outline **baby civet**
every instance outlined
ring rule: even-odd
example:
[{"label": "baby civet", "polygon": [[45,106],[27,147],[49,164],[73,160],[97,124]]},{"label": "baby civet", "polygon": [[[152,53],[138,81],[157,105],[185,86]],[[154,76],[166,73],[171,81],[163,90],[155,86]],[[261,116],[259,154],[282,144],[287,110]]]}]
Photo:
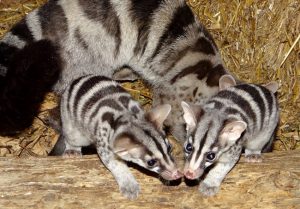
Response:
[{"label": "baby civet", "polygon": [[133,162],[149,170],[157,173],[166,180],[174,180],[180,178],[182,175],[178,169],[170,153],[171,149],[171,145],[164,134],[163,127],[163,123],[171,110],[171,106],[167,104],[158,106],[145,114],[138,102],[132,99],[129,93],[127,92],[116,82],[106,77],[89,75],[81,77],[75,80],[66,90],[62,97],[61,103],[62,135],[66,148],[64,152],[64,156],[77,155],[81,156],[81,147],[93,144],[96,146],[97,152],[104,165],[111,171],[116,180],[123,195],[131,199],[136,198],[139,192],[139,186],[124,161]]},{"label": "baby civet", "polygon": [[237,162],[240,157],[243,147],[245,150],[245,157],[250,162],[261,162],[261,151],[272,143],[274,131],[278,123],[279,117],[278,103],[274,95],[278,88],[277,83],[273,82],[263,86],[252,84],[242,84],[236,85],[235,81],[230,75],[225,75],[220,78],[219,84],[221,90],[217,95],[213,97],[203,106],[195,105],[190,105],[186,102],[182,102],[182,107],[184,111],[184,116],[187,126],[187,139],[185,143],[186,161],[184,171],[184,175],[189,179],[197,179],[203,175],[206,168],[210,169],[200,184],[200,192],[209,196],[217,193],[221,183],[226,175],[233,167]]}]

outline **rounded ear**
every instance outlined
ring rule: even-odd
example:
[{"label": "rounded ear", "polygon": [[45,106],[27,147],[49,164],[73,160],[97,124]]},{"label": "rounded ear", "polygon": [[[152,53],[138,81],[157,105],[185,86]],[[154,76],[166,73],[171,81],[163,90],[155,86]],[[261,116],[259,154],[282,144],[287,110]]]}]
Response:
[{"label": "rounded ear", "polygon": [[245,130],[247,128],[247,124],[243,121],[231,121],[233,122],[226,123],[226,124],[223,128],[219,137],[220,141],[223,146],[227,146],[227,145],[231,146],[232,145],[240,138],[242,134]]},{"label": "rounded ear", "polygon": [[137,157],[141,155],[142,155],[143,151],[144,150],[142,145],[136,141],[131,138],[130,136],[126,135],[121,135],[115,139],[113,146],[113,150],[115,154],[124,159],[126,159],[130,157]]},{"label": "rounded ear", "polygon": [[273,81],[270,82],[270,83],[263,85],[263,86],[273,93],[276,93],[279,88],[279,86],[277,82]]},{"label": "rounded ear", "polygon": [[183,116],[184,120],[186,124],[187,130],[188,131],[192,132],[196,127],[197,121],[198,123],[198,118],[199,118],[203,111],[201,107],[198,105],[192,105],[187,103],[183,101],[182,100],[181,105],[184,113]]},{"label": "rounded ear", "polygon": [[166,120],[168,116],[171,111],[171,105],[169,104],[162,104],[164,105],[160,105],[152,109],[148,112],[146,114],[146,118],[155,124],[157,127],[162,129],[163,128],[163,124],[165,120]]},{"label": "rounded ear", "polygon": [[130,68],[124,67],[117,71],[113,74],[113,80],[122,81],[133,81],[138,79],[139,77],[138,75],[133,72]]},{"label": "rounded ear", "polygon": [[219,91],[221,91],[226,89],[232,86],[235,86],[236,84],[236,82],[234,78],[233,77],[233,76],[227,74],[222,76],[221,76],[219,80]]}]

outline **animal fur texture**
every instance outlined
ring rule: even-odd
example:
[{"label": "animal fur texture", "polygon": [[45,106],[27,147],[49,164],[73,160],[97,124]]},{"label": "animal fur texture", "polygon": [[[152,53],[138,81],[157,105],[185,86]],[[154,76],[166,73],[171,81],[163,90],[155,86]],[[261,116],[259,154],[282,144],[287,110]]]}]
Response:
[{"label": "animal fur texture", "polygon": [[244,84],[236,85],[235,81],[230,75],[225,75],[220,78],[220,92],[211,98],[207,103],[202,106],[196,105],[190,105],[186,102],[182,102],[182,106],[184,113],[184,118],[187,125],[187,139],[185,143],[186,161],[184,171],[184,175],[189,179],[199,179],[204,173],[204,171],[208,171],[199,187],[201,193],[208,196],[215,195],[218,191],[221,183],[227,174],[239,160],[242,150],[245,149],[245,156],[248,162],[261,162],[261,151],[272,142],[274,132],[279,120],[279,114],[278,103],[274,94],[278,88],[278,83],[272,82],[266,85]]},{"label": "animal fur texture", "polygon": [[64,152],[64,156],[81,155],[81,148],[92,144],[96,147],[98,155],[104,164],[112,173],[116,180],[123,195],[128,198],[133,199],[137,197],[139,192],[139,186],[135,179],[132,175],[125,162],[132,162],[158,174],[166,180],[174,180],[182,177],[182,173],[178,170],[171,154],[171,146],[163,130],[163,122],[167,117],[171,110],[171,106],[167,104],[161,105],[146,113],[142,109],[137,101],[133,100],[128,92],[127,92],[116,82],[106,77],[90,75],[78,78],[68,87],[62,97],[61,103],[62,129],[62,137],[66,147]]},{"label": "animal fur texture", "polygon": [[[221,76],[229,73],[224,66],[214,40],[183,0],[90,0],[50,0],[46,4],[30,13],[10,30],[0,42],[0,92],[7,92],[1,96],[0,109],[2,117],[0,125],[0,133],[5,133],[7,129],[11,132],[22,129],[30,125],[40,102],[48,89],[42,86],[52,86],[56,93],[61,94],[72,81],[83,75],[90,74],[106,76],[112,78],[125,80],[140,77],[152,87],[154,93],[153,106],[167,103],[172,105],[172,111],[166,122],[172,133],[179,141],[183,142],[185,138],[184,124],[180,102],[184,100],[192,103],[203,104],[212,96],[218,92],[218,83]],[[32,107],[34,111],[21,110],[14,99],[4,96],[15,93],[11,87],[11,81],[19,86],[20,100]],[[48,62],[46,57],[35,58],[28,52],[30,48],[44,54],[55,54],[59,67],[55,68],[42,64]],[[38,49],[34,47],[39,41],[48,41],[56,50]],[[39,66],[43,69],[35,76],[39,78],[39,83],[31,82],[27,72],[34,72]],[[8,75],[18,69],[22,69],[24,76],[20,78]],[[59,76],[49,80],[47,74],[55,75],[58,70]],[[36,90],[28,97],[27,89],[41,89],[41,91]],[[30,60],[32,65],[20,67],[22,62],[26,62]],[[18,52],[28,56],[17,57]],[[122,71],[125,66],[128,72]]]}]

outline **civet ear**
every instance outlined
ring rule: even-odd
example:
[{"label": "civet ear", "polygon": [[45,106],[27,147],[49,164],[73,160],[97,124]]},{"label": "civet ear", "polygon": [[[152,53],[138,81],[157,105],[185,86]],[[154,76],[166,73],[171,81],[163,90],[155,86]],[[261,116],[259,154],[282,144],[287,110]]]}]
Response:
[{"label": "civet ear", "polygon": [[155,124],[158,128],[162,129],[163,128],[163,124],[165,120],[166,120],[168,116],[171,111],[171,105],[169,104],[162,104],[164,105],[160,105],[154,108],[148,112],[146,114],[146,118],[148,118],[148,120]]},{"label": "civet ear", "polygon": [[234,78],[230,75],[226,74],[226,75],[221,76],[219,80],[219,91],[220,91],[224,90],[228,88],[236,85],[236,82]]},{"label": "civet ear", "polygon": [[247,127],[247,124],[243,121],[233,121],[226,123],[221,132],[219,139],[221,143],[224,147],[228,146],[232,146],[241,136]]},{"label": "civet ear", "polygon": [[273,81],[272,81],[269,83],[264,85],[262,85],[274,94],[275,93],[276,93],[279,88],[279,86],[277,82]]},{"label": "civet ear", "polygon": [[182,100],[181,105],[184,113],[183,116],[184,120],[186,124],[187,130],[189,132],[191,132],[195,130],[196,126],[197,123],[199,118],[203,111],[201,107],[202,106],[189,104],[183,101]]},{"label": "civet ear", "polygon": [[137,158],[140,156],[142,156],[145,149],[144,148],[140,143],[138,143],[129,136],[125,135],[121,135],[115,139],[113,147],[114,153],[116,154],[123,159],[129,160],[131,158]]}]

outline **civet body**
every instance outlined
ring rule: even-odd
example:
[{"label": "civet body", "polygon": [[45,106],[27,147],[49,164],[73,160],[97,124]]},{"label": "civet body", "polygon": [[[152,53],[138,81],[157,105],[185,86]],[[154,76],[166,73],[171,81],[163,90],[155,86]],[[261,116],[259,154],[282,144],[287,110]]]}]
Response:
[{"label": "civet body", "polygon": [[[139,76],[151,86],[153,91],[153,105],[171,104],[172,110],[166,122],[172,133],[179,141],[184,142],[185,136],[184,125],[180,104],[182,100],[194,103],[203,104],[218,91],[218,83],[220,76],[228,73],[222,62],[218,49],[212,37],[187,5],[185,0],[97,0],[49,0],[46,4],[34,10],[8,31],[0,42],[0,98],[6,101],[0,103],[0,134],[11,133],[22,130],[30,125],[46,92],[53,90],[60,95],[70,83],[82,75],[89,74],[106,76],[110,78],[130,80]],[[46,42],[45,46],[40,42]]]},{"label": "civet body", "polygon": [[264,86],[252,84],[242,84],[236,85],[235,81],[230,75],[225,75],[220,78],[220,92],[209,100],[204,106],[190,105],[186,102],[182,102],[182,106],[184,111],[184,118],[187,124],[187,139],[185,144],[186,160],[184,171],[185,176],[190,179],[196,179],[202,176],[205,170],[208,169],[208,173],[200,184],[200,191],[206,195],[215,195],[219,189],[221,183],[226,175],[233,167],[237,162],[240,157],[243,147],[245,150],[245,157],[250,162],[261,162],[261,151],[272,143],[274,131],[278,123],[279,117],[278,103],[274,94],[279,86],[273,82]]},{"label": "civet body", "polygon": [[139,192],[139,186],[125,163],[127,161],[135,163],[149,170],[160,174],[164,179],[173,180],[181,177],[181,173],[178,170],[170,153],[170,145],[162,129],[162,126],[171,109],[170,105],[165,104],[157,107],[146,113],[142,109],[137,101],[133,100],[131,96],[116,82],[106,77],[100,76],[88,75],[76,79],[66,90],[62,97],[61,104],[62,135],[66,145],[64,156],[81,155],[81,147],[94,144],[97,150],[98,155],[106,167],[111,171],[117,182],[122,193],[127,197],[132,199],[137,197]]}]

